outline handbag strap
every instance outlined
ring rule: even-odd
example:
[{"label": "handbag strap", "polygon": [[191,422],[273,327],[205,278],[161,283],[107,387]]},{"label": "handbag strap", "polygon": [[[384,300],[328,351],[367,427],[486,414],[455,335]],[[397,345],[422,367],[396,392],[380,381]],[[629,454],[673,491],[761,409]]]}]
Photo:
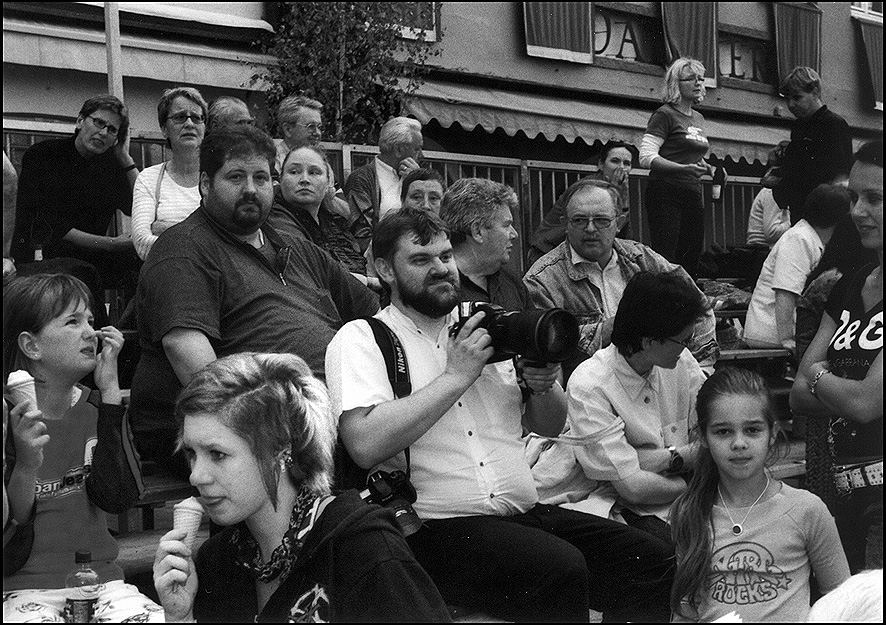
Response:
[{"label": "handbag strap", "polygon": [[160,170],[156,185],[155,192],[155,210],[154,221],[157,222],[159,204],[160,202],[160,195],[162,180],[163,179],[168,162],[163,162]]}]

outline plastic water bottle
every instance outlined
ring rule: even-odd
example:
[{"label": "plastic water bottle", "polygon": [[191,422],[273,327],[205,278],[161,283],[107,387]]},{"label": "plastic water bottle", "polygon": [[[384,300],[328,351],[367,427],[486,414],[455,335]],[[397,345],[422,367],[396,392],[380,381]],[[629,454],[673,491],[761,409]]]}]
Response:
[{"label": "plastic water bottle", "polygon": [[712,201],[718,202],[722,200],[722,192],[726,183],[726,170],[721,166],[717,166],[713,175],[712,196]]},{"label": "plastic water bottle", "polygon": [[98,598],[100,581],[97,573],[91,566],[91,551],[77,551],[75,555],[75,567],[65,579],[66,592],[65,620],[69,623],[87,623],[92,622]]}]

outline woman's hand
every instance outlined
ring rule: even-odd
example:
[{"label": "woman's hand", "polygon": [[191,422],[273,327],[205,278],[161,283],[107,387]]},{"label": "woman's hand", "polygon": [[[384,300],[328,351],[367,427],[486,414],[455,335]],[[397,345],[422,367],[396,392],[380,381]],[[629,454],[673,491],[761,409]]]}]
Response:
[{"label": "woman's hand", "polygon": [[134,160],[130,154],[130,137],[128,132],[122,136],[118,136],[118,139],[113,148],[115,156],[122,167],[127,167],[134,164]]},{"label": "woman's hand", "polygon": [[43,451],[50,438],[47,432],[47,427],[43,420],[42,412],[35,407],[30,399],[14,407],[10,413],[10,423],[16,451],[16,465],[35,472],[42,465],[44,457]]},{"label": "woman's hand", "polygon": [[198,587],[198,581],[191,550],[182,542],[187,532],[182,529],[173,529],[162,537],[158,546],[153,567],[154,586],[165,613],[166,622],[193,622],[193,606]]},{"label": "woman's hand", "polygon": [[105,326],[96,332],[99,340],[100,350],[97,354],[94,376],[95,383],[102,395],[103,403],[120,404],[119,396],[115,401],[114,393],[118,396],[120,392],[118,374],[118,357],[125,341],[121,331],[112,326]]},{"label": "woman's hand", "polygon": [[611,177],[608,181],[617,186],[622,185],[627,178],[628,175],[626,169],[619,167],[612,171]]},{"label": "woman's hand", "polygon": [[682,167],[683,171],[697,178],[707,174],[712,174],[708,166],[703,160],[697,163],[683,164]]}]

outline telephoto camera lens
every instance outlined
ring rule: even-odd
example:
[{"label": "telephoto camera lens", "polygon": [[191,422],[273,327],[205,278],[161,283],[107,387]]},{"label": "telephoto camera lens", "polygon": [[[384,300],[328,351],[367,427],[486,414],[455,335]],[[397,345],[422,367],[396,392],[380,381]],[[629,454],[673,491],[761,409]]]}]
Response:
[{"label": "telephoto camera lens", "polygon": [[459,306],[459,321],[452,327],[451,334],[455,335],[469,318],[481,310],[487,314],[479,325],[489,332],[495,352],[488,362],[498,362],[520,355],[538,366],[553,362],[563,362],[573,353],[577,346],[579,338],[579,328],[577,319],[570,313],[560,308],[520,311],[505,311],[502,307],[484,302],[462,302]]}]

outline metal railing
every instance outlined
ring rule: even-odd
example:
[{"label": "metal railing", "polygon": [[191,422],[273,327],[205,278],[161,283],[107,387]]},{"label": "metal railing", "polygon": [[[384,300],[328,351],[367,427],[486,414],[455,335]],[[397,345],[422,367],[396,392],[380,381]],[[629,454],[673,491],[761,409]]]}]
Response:
[{"label": "metal railing", "polygon": [[[524,261],[529,239],[540,223],[545,213],[568,186],[582,177],[596,172],[597,166],[433,151],[425,151],[423,165],[439,171],[448,185],[463,177],[486,178],[509,185],[517,192],[520,202],[520,214],[513,217],[518,232],[520,254],[512,257],[512,268],[522,274],[527,268]],[[706,214],[704,250],[714,246],[723,248],[745,244],[748,217],[753,199],[761,187],[757,178],[731,177],[723,192],[722,202],[714,203],[710,196],[710,179],[703,183]],[[340,188],[352,170],[369,162],[379,152],[376,146],[359,145],[324,142],[323,146],[326,150]],[[630,214],[634,237],[647,245],[650,240],[644,210],[648,171],[634,168],[629,175]],[[166,158],[167,149],[162,139],[150,137],[132,137],[130,151],[140,169],[161,162]],[[59,133],[40,133],[4,129],[3,144],[14,165],[19,168],[22,154],[32,143],[53,137],[66,135]]]}]

